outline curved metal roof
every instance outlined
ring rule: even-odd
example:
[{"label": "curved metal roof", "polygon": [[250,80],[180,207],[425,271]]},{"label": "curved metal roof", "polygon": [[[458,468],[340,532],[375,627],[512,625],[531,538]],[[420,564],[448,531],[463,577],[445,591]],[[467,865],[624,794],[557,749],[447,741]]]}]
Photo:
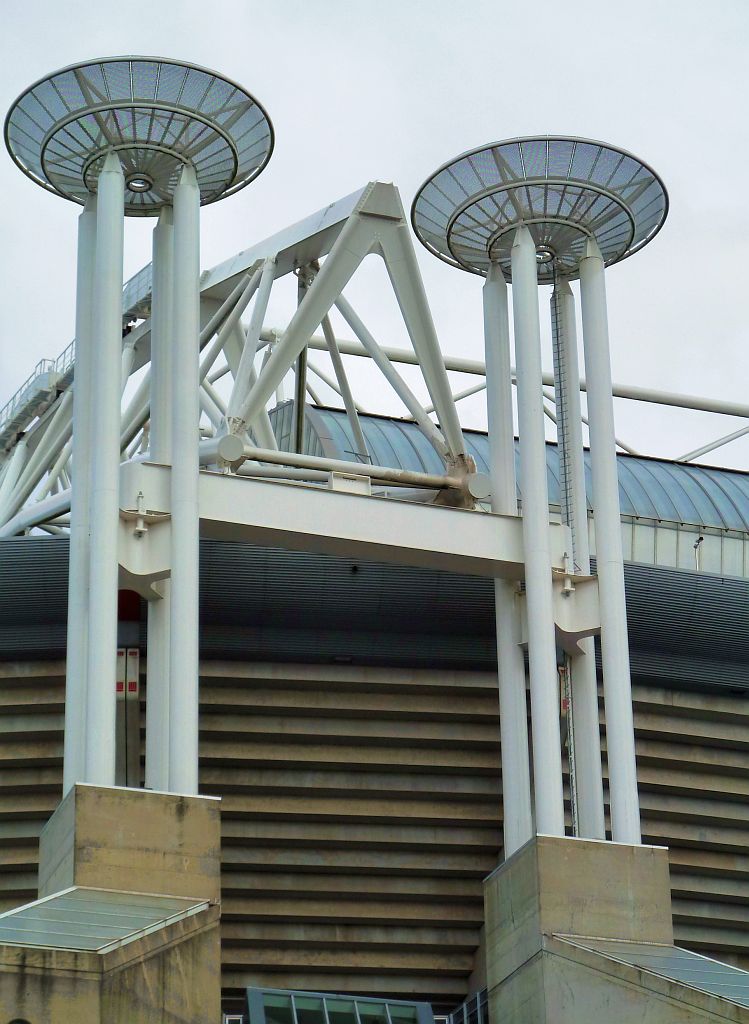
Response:
[{"label": "curved metal roof", "polygon": [[[749,474],[737,471],[621,454],[618,458],[620,505],[622,514],[657,520],[749,532]],[[442,472],[444,468],[438,455],[414,422],[370,415],[361,417],[362,428],[373,460],[379,465],[435,473]],[[355,447],[346,415],[342,410],[308,407],[308,418],[326,456],[352,460]],[[464,431],[468,452],[472,455],[480,472],[488,473],[488,438],[484,432]],[[560,504],[560,489],[557,445],[550,442],[547,446],[547,462],[550,504]],[[590,508],[592,493],[589,452],[585,451],[586,487]],[[516,449],[516,467],[519,484],[518,493],[522,496],[519,458]]]},{"label": "curved metal roof", "polygon": [[662,182],[648,165],[624,150],[600,142],[563,136],[539,136],[506,140],[469,151],[443,165],[420,187],[412,206],[412,225],[421,242],[435,255],[454,266],[483,275],[494,260],[499,262],[508,280],[511,276],[510,251],[517,226],[525,224],[532,234],[537,250],[539,283],[553,283],[556,273],[569,279],[577,275],[588,237],[595,237],[607,266],[622,260],[644,246],[661,228],[668,211],[668,197]]},{"label": "curved metal roof", "polygon": [[93,190],[107,152],[115,150],[122,165],[126,183],[125,213],[132,215],[156,215],[163,205],[170,202],[183,165],[194,166],[203,204],[211,203],[245,186],[263,170],[271,155],[274,138],[270,120],[261,105],[239,85],[213,72],[193,65],[160,58],[127,56],[110,58],[74,65],[51,74],[28,88],[12,105],[5,122],[5,142],[14,161],[33,180],[49,190],[82,204]]}]

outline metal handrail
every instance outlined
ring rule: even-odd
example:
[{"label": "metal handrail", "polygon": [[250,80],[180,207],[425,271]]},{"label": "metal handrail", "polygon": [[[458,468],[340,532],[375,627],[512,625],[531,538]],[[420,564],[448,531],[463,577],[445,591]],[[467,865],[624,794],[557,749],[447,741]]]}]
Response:
[{"label": "metal handrail", "polygon": [[0,410],[0,431],[7,421],[11,419],[13,414],[21,404],[23,399],[36,379],[46,373],[53,372],[56,368],[56,361],[49,359],[41,359],[36,365],[32,372],[10,399]]}]

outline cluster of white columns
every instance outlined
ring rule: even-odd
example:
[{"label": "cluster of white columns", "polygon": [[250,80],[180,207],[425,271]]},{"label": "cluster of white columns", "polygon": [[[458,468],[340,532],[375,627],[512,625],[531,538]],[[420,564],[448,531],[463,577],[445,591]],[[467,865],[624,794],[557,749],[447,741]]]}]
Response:
[{"label": "cluster of white columns", "polygon": [[[110,786],[115,783],[116,680],[120,445],[121,441],[122,301],[125,179],[119,161],[113,152],[107,155],[93,195],[79,218],[79,235],[71,527],[64,775],[65,793],[78,781]],[[200,195],[193,168],[184,167],[171,207],[164,207],[154,234],[151,406],[151,447],[153,458],[171,464],[171,581],[165,581],[162,600],[149,603],[147,746],[146,784],[151,788],[191,794],[198,790],[198,503],[199,213]]]},{"label": "cluster of white columns", "polygon": [[[565,835],[560,717],[560,692],[553,607],[546,456],[542,399],[542,374],[536,250],[529,229],[522,225],[516,231],[511,252],[512,285],[525,568],[525,591],[532,742],[533,802],[529,769],[525,674],[515,591],[503,580],[495,583],[501,730],[505,857],[509,856],[535,833]],[[588,398],[604,679],[612,836],[615,841],[640,843],[640,834],[619,505],[603,261],[594,240],[590,239],[580,269],[584,345]],[[553,297],[556,335],[555,368],[557,411],[565,496],[563,510],[573,535],[571,558],[581,575],[590,571],[574,298],[568,284],[562,283]],[[487,399],[494,512],[516,514],[507,288],[499,264],[491,264],[484,287]],[[594,645],[592,639],[584,644],[584,653],[570,660],[578,834],[587,838],[605,838],[603,794]]]}]

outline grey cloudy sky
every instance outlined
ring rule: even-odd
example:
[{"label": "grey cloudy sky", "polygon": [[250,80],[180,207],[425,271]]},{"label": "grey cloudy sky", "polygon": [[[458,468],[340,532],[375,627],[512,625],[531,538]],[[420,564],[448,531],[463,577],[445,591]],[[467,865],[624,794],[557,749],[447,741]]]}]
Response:
[{"label": "grey cloudy sky", "polygon": [[[276,150],[267,170],[247,190],[202,212],[202,265],[206,268],[376,178],[397,183],[407,208],[423,179],[442,162],[470,147],[516,135],[554,133],[589,136],[629,149],[655,167],[668,188],[672,207],[664,228],[652,245],[608,273],[609,312],[615,380],[745,401],[748,364],[745,268],[749,241],[747,95],[749,0],[631,0],[625,5],[588,0],[470,0],[263,0],[154,0],[149,4],[91,3],[87,0],[1,0],[0,110],[4,111],[35,78],[75,61],[124,53],[168,56],[208,66],[242,83],[266,106],[276,128]],[[56,356],[73,335],[77,207],[37,188],[17,170],[3,150],[0,160],[2,196],[0,406],[42,357]],[[481,280],[441,264],[419,246],[418,255],[444,352],[482,357]],[[617,402],[617,432],[642,452],[674,456],[741,422]],[[380,342],[401,345],[407,340],[380,266],[364,268],[347,293]],[[150,259],[151,223],[130,220],[126,232],[126,277]],[[360,360],[354,381],[370,408],[397,413],[402,411]],[[714,461],[749,469],[749,440],[724,449]],[[483,425],[483,403],[478,397],[461,404],[464,425]],[[288,319],[290,294],[281,289],[270,311],[274,324]],[[455,377],[456,391],[468,383]]]}]

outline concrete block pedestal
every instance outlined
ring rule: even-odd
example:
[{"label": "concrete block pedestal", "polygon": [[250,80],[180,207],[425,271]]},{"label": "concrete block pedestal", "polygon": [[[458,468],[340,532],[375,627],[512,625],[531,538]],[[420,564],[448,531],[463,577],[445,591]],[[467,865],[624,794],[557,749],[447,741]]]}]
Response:
[{"label": "concrete block pedestal", "polygon": [[0,1021],[18,1018],[33,1024],[203,1024],[220,1019],[220,800],[213,798],[184,796],[129,789],[76,785],[60,804],[43,831],[40,842],[39,902],[0,918]]},{"label": "concrete block pedestal", "polygon": [[691,1015],[691,1010],[673,999],[617,976],[604,957],[583,954],[560,936],[582,936],[663,944],[673,943],[668,857],[666,848],[628,845],[540,835],[534,838],[485,880],[486,964],[490,1019],[508,1024],[599,1024],[604,1020],[623,1022],[687,1022],[717,1018]]}]

